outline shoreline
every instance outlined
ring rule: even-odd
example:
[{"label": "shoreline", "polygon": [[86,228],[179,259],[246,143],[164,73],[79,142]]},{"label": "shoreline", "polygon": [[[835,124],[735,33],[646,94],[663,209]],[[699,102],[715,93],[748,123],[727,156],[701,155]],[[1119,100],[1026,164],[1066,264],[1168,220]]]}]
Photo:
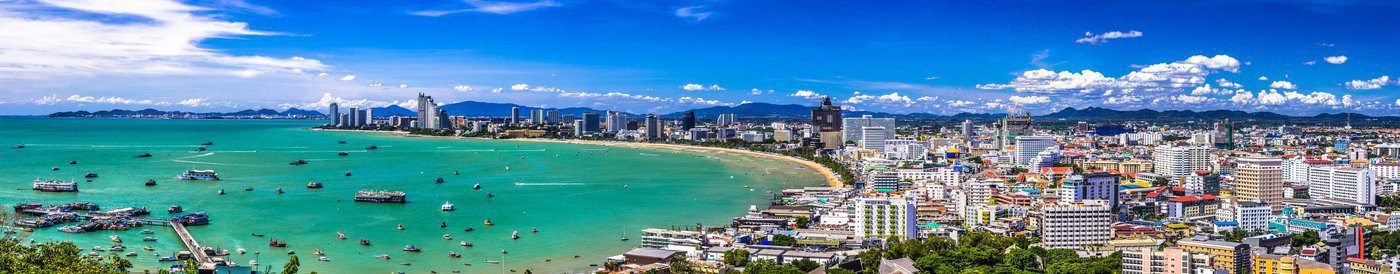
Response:
[{"label": "shoreline", "polygon": [[469,139],[499,141],[515,141],[549,143],[558,143],[615,147],[620,147],[654,149],[666,149],[699,152],[715,152],[732,153],[791,162],[804,166],[820,174],[825,179],[827,187],[844,187],[844,183],[838,175],[830,169],[815,162],[794,157],[754,151],[726,148],[654,143],[611,141],[591,140],[557,139],[527,138],[498,139],[446,136],[430,136],[412,135],[402,131],[375,131],[332,129],[320,129],[314,128],[310,130],[340,131],[347,132],[372,132],[383,133],[400,137],[417,138],[460,139]]}]

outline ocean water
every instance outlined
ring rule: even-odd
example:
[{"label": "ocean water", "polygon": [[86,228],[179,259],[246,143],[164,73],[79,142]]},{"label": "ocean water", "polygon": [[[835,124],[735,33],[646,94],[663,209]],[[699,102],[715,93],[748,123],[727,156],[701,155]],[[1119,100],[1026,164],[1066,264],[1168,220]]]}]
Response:
[{"label": "ocean water", "polygon": [[[824,185],[817,172],[788,162],[729,154],[533,142],[400,137],[385,133],[319,131],[307,130],[317,121],[0,118],[0,183],[0,201],[8,211],[15,202],[62,203],[87,200],[109,209],[132,206],[147,206],[157,218],[168,217],[166,207],[179,204],[188,212],[207,212],[213,224],[189,228],[201,244],[233,251],[227,259],[245,266],[254,258],[263,266],[279,270],[291,249],[300,255],[302,272],[340,273],[437,272],[487,273],[531,269],[538,273],[579,272],[640,244],[641,228],[727,224],[753,204],[767,204],[767,190]],[[69,234],[45,227],[26,236],[42,241],[70,240],[85,248],[113,245],[108,236],[121,235],[138,270],[167,267],[142,246],[149,246],[162,256],[184,249],[169,227],[149,226],[158,242],[143,242],[140,229]],[[353,203],[354,192],[363,189],[406,191],[408,204]],[[35,178],[54,180],[79,179],[80,193],[43,193],[28,189]],[[173,178],[187,169],[215,169],[223,181],[178,181]],[[286,240],[287,248],[268,247],[269,239]],[[329,262],[318,261],[312,250],[323,249]],[[443,202],[455,203],[457,211],[441,212]],[[423,249],[418,254],[400,250],[407,244]],[[323,189],[306,189],[310,180],[324,183]],[[205,141],[215,142],[204,152],[194,152]],[[100,176],[86,183],[84,173],[96,172]],[[310,162],[305,166],[288,165],[299,158]],[[158,186],[143,186],[147,178],[157,179]],[[448,251],[460,252],[464,258],[448,258]],[[390,254],[391,260],[376,260],[375,254]],[[357,244],[360,238],[371,240],[371,247]],[[347,234],[348,240],[337,240],[336,232]],[[509,237],[514,230],[522,235],[517,241]],[[473,247],[458,246],[464,240],[474,243]],[[237,247],[246,249],[248,254],[236,254]],[[134,158],[144,152],[154,157]],[[625,233],[632,241],[618,240]],[[446,183],[433,183],[440,176]],[[483,225],[488,218],[496,225]],[[489,265],[485,260],[504,261]]]}]

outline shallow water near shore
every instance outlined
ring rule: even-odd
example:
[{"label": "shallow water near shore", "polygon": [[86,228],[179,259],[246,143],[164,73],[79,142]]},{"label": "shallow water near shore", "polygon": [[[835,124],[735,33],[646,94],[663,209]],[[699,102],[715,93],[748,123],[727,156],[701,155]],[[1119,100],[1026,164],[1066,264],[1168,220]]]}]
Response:
[{"label": "shallow water near shore", "polygon": [[[770,196],[764,190],[826,185],[819,174],[800,165],[772,159],[723,153],[613,147],[557,143],[403,137],[382,133],[307,130],[320,121],[0,118],[0,183],[0,201],[8,211],[15,202],[62,203],[88,200],[109,209],[133,206],[147,206],[156,218],[167,218],[166,207],[179,204],[188,212],[206,211],[212,224],[189,229],[201,244],[235,252],[226,259],[245,266],[252,260],[278,271],[292,249],[300,256],[302,272],[317,271],[322,273],[449,272],[477,273],[530,268],[540,273],[588,271],[590,265],[639,245],[641,228],[726,224],[753,204],[764,205]],[[142,246],[150,246],[163,256],[184,249],[169,227],[149,226],[154,235],[139,234],[140,229],[72,234],[58,232],[56,227],[37,229],[29,236],[40,241],[70,240],[85,248],[112,246],[109,235],[121,235],[128,250],[137,252],[135,271],[167,267]],[[408,204],[353,203],[354,192],[363,189],[406,191]],[[44,193],[28,190],[35,178],[53,180],[79,179],[80,193]],[[175,181],[174,176],[187,169],[216,169],[224,181]],[[287,248],[268,248],[269,239],[286,240]],[[330,262],[317,261],[311,250],[321,248]],[[423,249],[418,254],[400,251],[407,244]],[[310,180],[325,184],[320,190],[305,188]],[[456,211],[440,211],[443,202],[455,203]],[[194,151],[206,140],[215,143],[202,152]],[[100,175],[87,183],[82,176],[89,171]],[[447,258],[449,250],[463,254],[463,259]],[[374,243],[370,247],[356,244],[361,237]],[[143,186],[147,178],[155,178],[158,186]],[[310,163],[298,166],[288,164],[300,158]],[[390,260],[376,260],[376,254],[389,254]],[[144,236],[155,236],[159,241],[142,242]],[[521,239],[511,240],[511,231],[519,231]],[[347,240],[336,240],[336,232],[345,233]],[[458,245],[462,240],[472,242],[473,248]],[[247,249],[247,254],[236,254],[237,247]],[[618,240],[625,232],[632,241]],[[144,152],[154,157],[134,158]]]}]

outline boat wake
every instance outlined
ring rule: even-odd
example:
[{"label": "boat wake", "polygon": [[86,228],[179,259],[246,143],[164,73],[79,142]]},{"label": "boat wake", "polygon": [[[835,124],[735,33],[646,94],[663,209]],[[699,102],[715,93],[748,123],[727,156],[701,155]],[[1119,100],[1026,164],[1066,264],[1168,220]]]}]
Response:
[{"label": "boat wake", "polygon": [[220,163],[208,162],[192,161],[177,159],[173,159],[172,162],[187,163],[194,164],[211,165],[234,166],[257,166],[255,165],[238,164]]},{"label": "boat wake", "polygon": [[518,182],[513,185],[520,186],[582,186],[587,184],[581,183],[522,183]]},{"label": "boat wake", "polygon": [[210,156],[216,154],[213,152],[208,152],[198,155],[197,155],[186,157],[178,158],[181,160],[186,159],[190,159],[203,157]]},{"label": "boat wake", "polygon": [[643,153],[639,153],[639,155],[646,156],[648,156],[657,157],[661,155],[653,154]]}]

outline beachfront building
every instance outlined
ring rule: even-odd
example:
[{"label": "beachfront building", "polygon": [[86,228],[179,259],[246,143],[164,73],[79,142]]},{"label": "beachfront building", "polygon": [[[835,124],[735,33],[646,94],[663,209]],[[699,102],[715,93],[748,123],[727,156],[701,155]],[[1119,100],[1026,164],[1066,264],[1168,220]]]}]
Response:
[{"label": "beachfront building", "polygon": [[599,122],[600,118],[598,112],[589,111],[582,114],[582,120],[580,120],[582,128],[582,132],[585,134],[597,133],[600,132]]},{"label": "beachfront building", "polygon": [[915,238],[917,231],[917,224],[916,219],[917,215],[916,202],[912,197],[862,197],[855,200],[856,217],[855,222],[856,235],[860,237],[882,239],[890,237]]},{"label": "beachfront building", "polygon": [[704,233],[697,231],[649,228],[642,230],[642,247],[649,248],[695,252],[701,251],[703,246],[706,242]]}]

